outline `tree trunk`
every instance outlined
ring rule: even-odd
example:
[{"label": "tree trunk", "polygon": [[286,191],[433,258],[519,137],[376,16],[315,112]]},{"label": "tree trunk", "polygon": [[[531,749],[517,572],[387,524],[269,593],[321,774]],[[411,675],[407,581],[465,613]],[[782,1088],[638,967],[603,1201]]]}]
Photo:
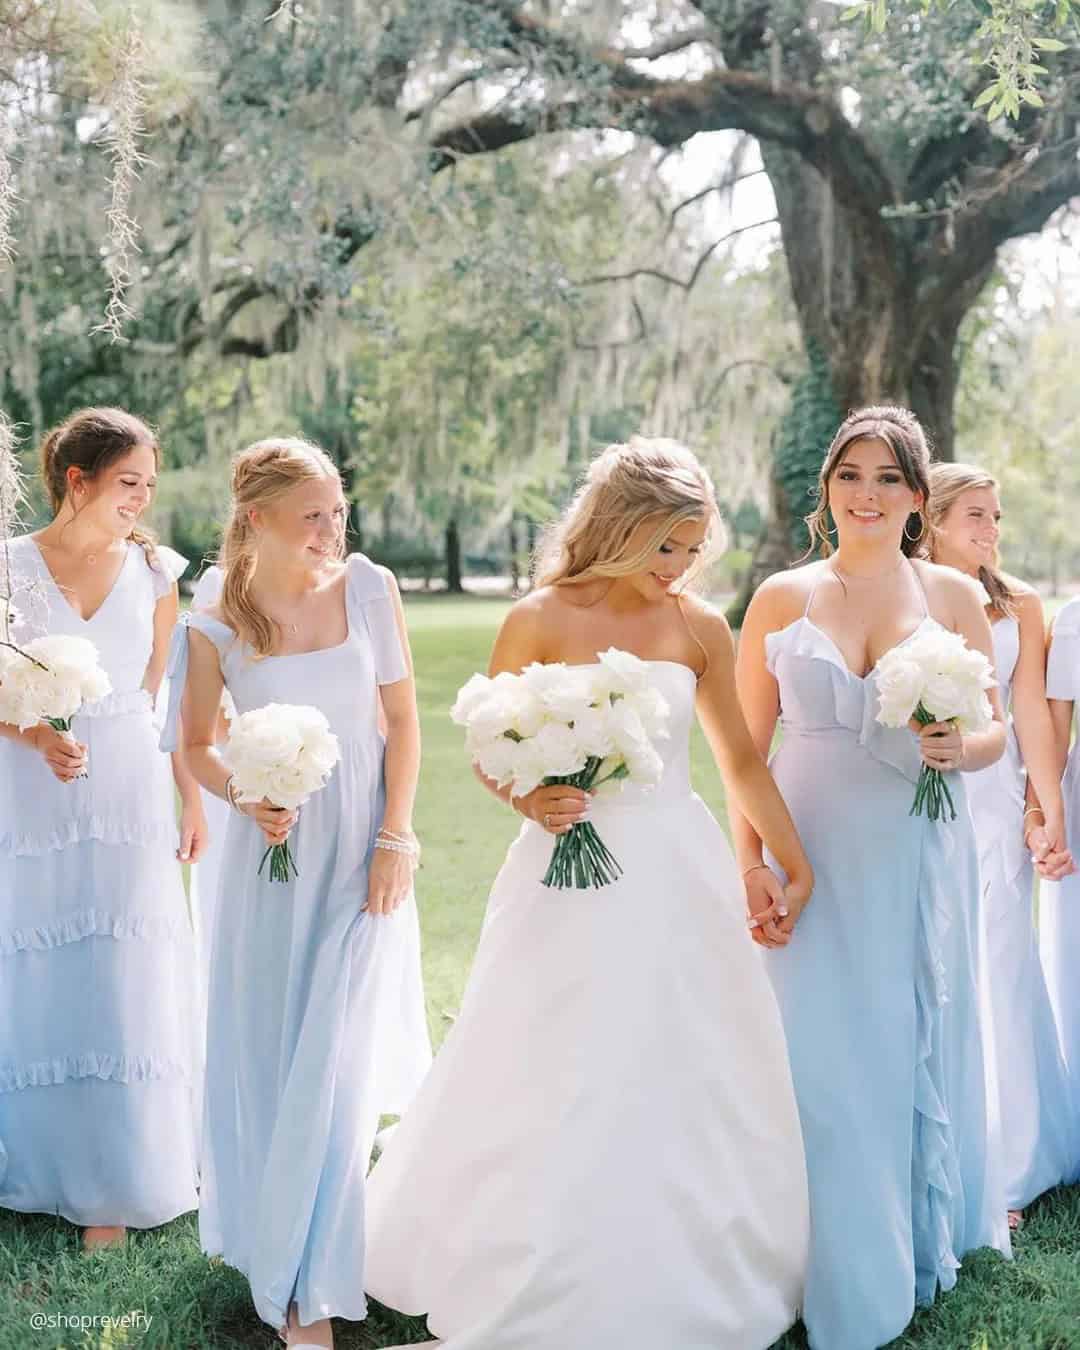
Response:
[{"label": "tree trunk", "polygon": [[447,525],[445,533],[445,555],[447,588],[448,592],[458,594],[463,593],[461,547],[459,529],[455,518],[451,518]]},{"label": "tree trunk", "polygon": [[[931,289],[925,261],[920,275],[915,277],[909,235],[874,216],[838,202],[827,179],[793,153],[763,143],[762,157],[775,193],[796,310],[808,350],[822,353],[840,418],[861,404],[896,403],[911,407],[922,421],[938,459],[954,458],[954,405],[958,374],[956,351],[960,325],[989,275],[990,267],[974,275],[944,303],[920,308],[920,297]],[[792,533],[794,521],[807,513],[816,474],[829,442],[823,431],[818,454],[807,460],[802,478],[794,480],[774,462],[770,485],[770,516],[758,540],[744,584],[728,615],[733,625],[739,624],[755,588],[772,572],[787,566],[809,546],[809,535],[800,549]]]}]

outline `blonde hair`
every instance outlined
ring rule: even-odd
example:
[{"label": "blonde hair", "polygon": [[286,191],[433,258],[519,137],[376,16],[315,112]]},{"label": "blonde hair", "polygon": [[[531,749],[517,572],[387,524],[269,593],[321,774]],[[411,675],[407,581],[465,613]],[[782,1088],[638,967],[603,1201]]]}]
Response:
[{"label": "blonde hair", "polygon": [[[230,512],[218,561],[224,574],[219,608],[224,621],[252,648],[257,659],[272,654],[279,626],[256,607],[249,593],[257,559],[257,537],[248,517],[252,508],[265,508],[281,498],[299,483],[328,476],[340,480],[339,472],[327,453],[315,444],[297,438],[270,438],[256,442],[236,454],[232,462]],[[336,557],[344,557],[344,527],[338,542]]]},{"label": "blonde hair", "polygon": [[[807,557],[818,547],[827,558],[834,550],[828,525],[829,504],[828,485],[848,446],[859,440],[880,440],[890,448],[908,487],[924,496],[924,506],[930,495],[929,477],[931,453],[927,436],[917,416],[908,409],[893,405],[867,406],[849,413],[837,431],[827,451],[819,474],[818,487],[818,506],[804,518],[810,534],[810,546]],[[922,510],[917,510],[905,522],[901,551],[908,556],[924,555],[926,551],[927,522]],[[908,532],[913,520],[918,521],[918,534]]]},{"label": "blonde hair", "polygon": [[[998,490],[998,483],[989,473],[971,464],[950,462],[936,464],[931,468],[930,481],[931,489],[928,505],[930,529],[930,557],[935,560],[942,526],[948,512],[963,493],[975,489],[987,489]],[[979,565],[978,578],[990,596],[995,610],[1004,616],[1015,617],[1017,596],[1001,574],[998,553],[995,546],[991,566]]]},{"label": "blonde hair", "polygon": [[[680,521],[703,519],[707,525],[706,547],[686,576],[687,582],[701,574],[707,554],[723,549],[724,532],[711,479],[692,451],[671,439],[634,437],[626,444],[612,444],[594,458],[568,508],[543,536],[533,567],[534,584],[539,586],[597,577],[617,578],[638,572]],[[632,553],[626,545],[640,524],[655,520],[655,528]]]}]

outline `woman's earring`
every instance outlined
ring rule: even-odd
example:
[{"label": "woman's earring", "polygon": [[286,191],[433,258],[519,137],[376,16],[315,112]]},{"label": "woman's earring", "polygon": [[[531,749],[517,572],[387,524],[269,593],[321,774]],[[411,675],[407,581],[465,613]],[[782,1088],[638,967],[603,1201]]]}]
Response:
[{"label": "woman's earring", "polygon": [[926,520],[921,511],[919,511],[920,529],[918,534],[912,538],[908,531],[908,526],[910,522],[910,517],[906,520],[903,532],[906,539],[912,544],[917,544],[922,541],[926,533]]}]

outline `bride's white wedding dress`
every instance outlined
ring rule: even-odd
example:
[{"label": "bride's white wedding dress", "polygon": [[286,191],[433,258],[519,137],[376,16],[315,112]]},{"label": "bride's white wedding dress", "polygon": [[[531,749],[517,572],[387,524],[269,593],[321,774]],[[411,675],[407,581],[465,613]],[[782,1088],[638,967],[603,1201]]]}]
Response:
[{"label": "bride's white wedding dress", "polygon": [[526,821],[497,878],[460,1014],[427,1079],[371,1175],[368,1194],[367,1290],[383,1303],[410,1314],[427,1314],[429,1329],[453,1350],[762,1350],[795,1320],[802,1296],[810,1228],[802,1140],[777,1005],[745,922],[743,888],[725,834],[689,784],[689,733],[694,710],[695,674],[683,664],[648,663],[671,708],[670,739],[659,746],[666,768],[660,788],[594,801],[590,818],[624,870],[618,882],[598,890],[551,890],[541,884],[555,841]]}]

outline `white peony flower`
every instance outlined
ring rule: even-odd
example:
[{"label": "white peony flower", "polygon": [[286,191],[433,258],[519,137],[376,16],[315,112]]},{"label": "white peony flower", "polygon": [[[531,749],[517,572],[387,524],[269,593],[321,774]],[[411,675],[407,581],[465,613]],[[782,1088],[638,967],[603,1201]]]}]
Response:
[{"label": "white peony flower", "polygon": [[458,725],[467,725],[474,710],[490,697],[493,683],[487,676],[477,673],[472,676],[461,689],[450,712],[451,719]]},{"label": "white peony flower", "polygon": [[611,704],[600,708],[587,707],[581,710],[574,718],[574,733],[581,748],[587,757],[595,757],[603,759],[611,755],[616,748],[611,716]]},{"label": "white peony flower", "polygon": [[598,701],[596,666],[569,667],[562,663],[533,663],[522,672],[522,680],[534,695],[539,699],[549,716],[556,721],[566,723],[574,722],[581,711]]},{"label": "white peony flower", "polygon": [[962,731],[984,730],[990,723],[992,712],[986,691],[994,686],[995,680],[991,664],[982,653],[968,647],[961,635],[935,627],[887,653],[877,665],[877,684],[880,698],[878,720],[886,726],[904,726],[919,704],[939,722],[955,720]]},{"label": "white peony flower", "polygon": [[648,664],[632,654],[616,648],[610,648],[599,654],[599,660],[607,676],[612,692],[639,692],[649,689],[651,676]]},{"label": "white peony flower", "polygon": [[889,727],[902,727],[908,724],[920,700],[923,686],[923,672],[918,663],[905,655],[906,648],[895,648],[882,658],[876,669],[876,685],[879,697],[879,707],[878,722]]},{"label": "white peony flower", "polygon": [[573,729],[558,722],[549,722],[542,727],[529,743],[533,745],[543,767],[543,776],[554,778],[567,777],[584,769],[588,757]]},{"label": "white peony flower", "polygon": [[475,756],[475,761],[486,776],[494,781],[501,787],[513,781],[519,757],[518,748],[521,743],[505,737],[500,737],[487,743],[480,748]]},{"label": "white peony flower", "polygon": [[538,747],[535,738],[517,743],[514,763],[513,788],[513,795],[518,797],[526,795],[540,785],[548,773],[545,759]]},{"label": "white peony flower", "polygon": [[276,806],[291,809],[298,807],[324,785],[340,756],[339,744],[325,717],[318,709],[305,705],[269,704],[240,715],[233,720],[222,757],[234,778],[234,791],[238,802],[257,802],[267,799]]},{"label": "white peony flower", "polygon": [[26,729],[44,720],[69,721],[85,703],[101,699],[111,692],[111,681],[99,662],[97,649],[89,639],[63,635],[47,635],[30,640],[17,652],[6,647],[0,696],[0,719]]}]

